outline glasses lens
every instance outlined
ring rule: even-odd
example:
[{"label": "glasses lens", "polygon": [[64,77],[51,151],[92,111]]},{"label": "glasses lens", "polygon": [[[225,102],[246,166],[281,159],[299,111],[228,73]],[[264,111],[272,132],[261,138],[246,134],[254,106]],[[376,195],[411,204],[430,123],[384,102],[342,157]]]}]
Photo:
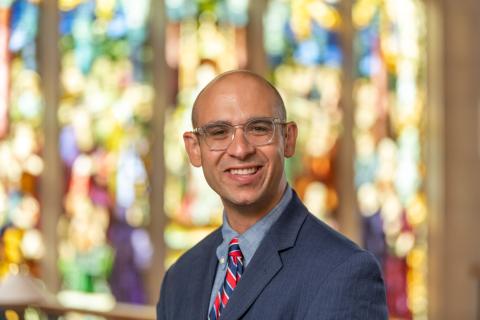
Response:
[{"label": "glasses lens", "polygon": [[205,139],[208,146],[209,146],[213,149],[221,149],[226,148],[231,141],[232,136],[234,127],[226,124],[212,124],[214,125],[209,125],[204,128],[205,135]]},{"label": "glasses lens", "polygon": [[273,120],[269,119],[257,119],[253,120],[246,124],[245,129],[245,134],[248,141],[252,144],[257,146],[259,145],[268,144],[271,140],[274,134],[275,124]]}]

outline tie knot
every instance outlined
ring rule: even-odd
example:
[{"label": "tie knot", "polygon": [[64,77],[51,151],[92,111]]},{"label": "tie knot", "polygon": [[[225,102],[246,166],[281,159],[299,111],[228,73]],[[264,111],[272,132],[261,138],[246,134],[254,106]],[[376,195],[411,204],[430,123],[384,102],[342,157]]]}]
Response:
[{"label": "tie knot", "polygon": [[229,250],[228,255],[231,257],[239,258],[243,258],[242,252],[241,252],[238,240],[238,238],[236,237],[232,239],[229,244]]}]

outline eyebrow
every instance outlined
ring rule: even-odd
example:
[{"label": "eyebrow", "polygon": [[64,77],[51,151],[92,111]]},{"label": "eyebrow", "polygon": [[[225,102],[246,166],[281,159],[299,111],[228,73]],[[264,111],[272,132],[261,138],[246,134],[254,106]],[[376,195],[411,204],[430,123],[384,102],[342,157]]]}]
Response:
[{"label": "eyebrow", "polygon": [[218,120],[214,121],[208,122],[202,126],[199,127],[204,127],[214,125],[222,125],[224,124],[228,125],[232,125],[232,123],[228,121],[224,120]]},{"label": "eyebrow", "polygon": [[[199,126],[199,128],[212,125],[223,125],[221,124],[233,125],[232,122],[225,120],[213,120],[215,121],[208,122],[205,124],[201,126]],[[249,122],[253,120],[272,119],[277,119],[277,117],[273,116],[259,116],[257,117],[253,117],[249,118],[241,124],[244,124]]]}]

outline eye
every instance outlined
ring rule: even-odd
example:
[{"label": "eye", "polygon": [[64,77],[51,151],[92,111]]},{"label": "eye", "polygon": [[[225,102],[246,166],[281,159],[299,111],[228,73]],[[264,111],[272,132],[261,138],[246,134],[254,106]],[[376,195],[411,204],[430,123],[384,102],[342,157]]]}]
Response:
[{"label": "eye", "polygon": [[259,135],[263,135],[271,133],[273,129],[272,124],[270,121],[262,120],[255,120],[248,124],[247,131],[251,134]]},{"label": "eye", "polygon": [[225,125],[210,125],[212,126],[207,126],[205,129],[207,136],[215,138],[224,138],[230,135],[230,130],[229,126]]}]

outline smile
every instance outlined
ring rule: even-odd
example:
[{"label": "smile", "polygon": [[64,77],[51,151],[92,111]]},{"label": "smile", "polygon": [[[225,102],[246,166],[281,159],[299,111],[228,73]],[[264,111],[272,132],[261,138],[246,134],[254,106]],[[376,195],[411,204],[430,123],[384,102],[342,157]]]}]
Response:
[{"label": "smile", "polygon": [[234,175],[251,175],[255,174],[258,170],[260,168],[256,167],[251,167],[253,168],[246,168],[234,169],[230,169],[229,172]]}]

